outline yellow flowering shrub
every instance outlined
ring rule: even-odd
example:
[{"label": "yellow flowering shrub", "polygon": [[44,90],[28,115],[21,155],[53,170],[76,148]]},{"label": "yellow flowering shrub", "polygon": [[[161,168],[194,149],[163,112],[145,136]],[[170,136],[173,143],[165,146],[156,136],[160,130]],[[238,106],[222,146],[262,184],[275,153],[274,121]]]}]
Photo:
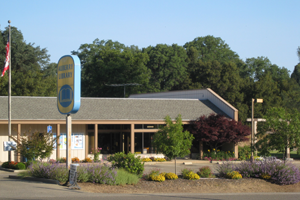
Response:
[{"label": "yellow flowering shrub", "polygon": [[178,176],[174,173],[166,173],[165,176],[166,179],[170,180],[174,180],[178,179]]},{"label": "yellow flowering shrub", "polygon": [[91,158],[88,157],[83,160],[81,161],[84,162],[88,162],[89,163],[93,161]]},{"label": "yellow flowering shrub", "polygon": [[165,172],[161,172],[160,175],[163,175],[165,178],[166,173]]},{"label": "yellow flowering shrub", "polygon": [[143,157],[142,162],[151,162],[153,161],[149,158],[144,158]]},{"label": "yellow flowering shrub", "polygon": [[271,175],[264,173],[260,175],[260,177],[267,180],[271,179]]},{"label": "yellow flowering shrub", "polygon": [[183,178],[191,180],[196,180],[200,179],[200,176],[197,174],[191,171],[189,172],[186,174],[185,173]]},{"label": "yellow flowering shrub", "polygon": [[228,173],[227,173],[226,177],[232,179],[241,179],[242,177],[242,176],[239,172],[235,171],[233,171]]},{"label": "yellow flowering shrub", "polygon": [[154,161],[159,162],[164,162],[167,161],[163,158],[155,158]]},{"label": "yellow flowering shrub", "polygon": [[150,179],[153,181],[161,182],[165,181],[165,178],[163,174],[156,175],[154,174],[152,175],[150,175]]},{"label": "yellow flowering shrub", "polygon": [[72,159],[72,163],[75,163],[80,162],[79,158],[77,157],[73,158]]}]

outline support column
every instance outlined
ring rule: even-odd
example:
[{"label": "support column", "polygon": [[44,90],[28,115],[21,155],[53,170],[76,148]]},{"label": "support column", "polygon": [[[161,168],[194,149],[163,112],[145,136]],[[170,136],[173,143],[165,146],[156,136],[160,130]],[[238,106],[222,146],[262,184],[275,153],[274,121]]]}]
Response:
[{"label": "support column", "polygon": [[199,141],[199,152],[200,160],[204,159],[203,158],[203,142],[201,141]]},{"label": "support column", "polygon": [[72,163],[71,156],[71,142],[72,126],[72,119],[70,114],[68,114],[66,118],[66,132],[67,142],[66,149],[67,147],[66,152],[66,165],[67,169],[70,169],[70,164]]},{"label": "support column", "polygon": [[134,153],[135,151],[135,145],[134,130],[134,124],[131,124],[131,133],[130,137],[131,135],[130,139],[131,143],[130,141],[130,145],[131,149],[130,147],[131,153]]},{"label": "support column", "polygon": [[57,140],[56,147],[56,160],[60,159],[61,155],[60,157],[60,124],[57,124],[56,127],[56,136]]},{"label": "support column", "polygon": [[86,131],[85,136],[85,158],[88,158],[88,155],[89,151],[88,153],[89,149],[89,144],[88,131]]},{"label": "support column", "polygon": [[94,143],[95,141],[94,146],[94,150],[98,149],[98,124],[94,124],[94,136],[95,140]]},{"label": "support column", "polygon": [[234,154],[236,159],[238,159],[238,145],[237,143],[234,147]]},{"label": "support column", "polygon": [[[17,129],[17,141],[20,141],[21,137],[21,124],[18,124]],[[17,152],[17,162],[20,162],[21,160],[21,156],[19,152]]]}]

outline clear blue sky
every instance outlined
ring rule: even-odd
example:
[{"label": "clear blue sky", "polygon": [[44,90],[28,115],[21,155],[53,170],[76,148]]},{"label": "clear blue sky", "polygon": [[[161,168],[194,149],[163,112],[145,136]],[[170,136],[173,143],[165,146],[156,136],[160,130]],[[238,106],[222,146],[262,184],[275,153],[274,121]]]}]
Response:
[{"label": "clear blue sky", "polygon": [[299,61],[296,51],[300,43],[300,0],[109,0],[105,1],[99,0],[23,0],[6,0],[1,2],[0,23],[2,31],[8,25],[7,21],[11,20],[11,25],[17,27],[22,33],[27,43],[34,43],[42,48],[46,48],[51,56],[51,62],[57,62],[61,56],[69,54],[73,50],[77,50],[81,44],[93,42],[96,38],[106,40],[110,39],[125,44],[126,46],[135,45],[141,49],[150,45],[154,46],[161,43],[170,45],[174,43],[183,45],[197,37],[212,35],[225,41],[242,59],[261,56],[268,57],[273,64],[287,68],[292,72],[295,66]]}]

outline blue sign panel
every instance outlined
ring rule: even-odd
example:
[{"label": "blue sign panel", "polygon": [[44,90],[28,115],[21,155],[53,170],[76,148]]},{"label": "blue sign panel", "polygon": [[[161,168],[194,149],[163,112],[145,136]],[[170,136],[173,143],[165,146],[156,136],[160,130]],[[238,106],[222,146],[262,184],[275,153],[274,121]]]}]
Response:
[{"label": "blue sign panel", "polygon": [[47,133],[52,133],[52,126],[50,125],[48,126],[47,127]]},{"label": "blue sign panel", "polygon": [[81,65],[78,56],[68,55],[61,57],[58,63],[57,71],[58,76],[57,81],[57,105],[58,109],[61,114],[72,114],[76,113],[79,109],[80,108],[81,86]]}]

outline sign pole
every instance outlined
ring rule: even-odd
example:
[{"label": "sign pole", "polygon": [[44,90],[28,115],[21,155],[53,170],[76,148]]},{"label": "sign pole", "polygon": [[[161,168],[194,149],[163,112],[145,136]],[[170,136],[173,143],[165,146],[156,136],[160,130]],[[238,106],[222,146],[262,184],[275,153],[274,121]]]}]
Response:
[{"label": "sign pole", "polygon": [[[9,83],[8,100],[8,132],[9,138],[8,136],[8,141],[10,141],[11,133],[11,28],[10,24],[11,22],[10,20],[8,21],[9,25]],[[10,163],[12,158],[11,154],[11,151],[8,151],[8,159]]]},{"label": "sign pole", "polygon": [[71,152],[72,144],[71,146],[72,126],[72,119],[70,114],[76,114],[80,107],[81,83],[81,65],[80,60],[78,56],[73,56],[67,55],[62,57],[61,57],[58,63],[57,68],[57,103],[58,111],[62,114],[67,115],[66,120],[66,168],[70,170],[71,158]]},{"label": "sign pole", "polygon": [[72,126],[72,119],[70,114],[68,114],[66,118],[66,134],[67,132],[66,137],[67,142],[66,149],[66,165],[67,169],[70,169],[70,165],[72,161],[71,160],[71,142]]}]

